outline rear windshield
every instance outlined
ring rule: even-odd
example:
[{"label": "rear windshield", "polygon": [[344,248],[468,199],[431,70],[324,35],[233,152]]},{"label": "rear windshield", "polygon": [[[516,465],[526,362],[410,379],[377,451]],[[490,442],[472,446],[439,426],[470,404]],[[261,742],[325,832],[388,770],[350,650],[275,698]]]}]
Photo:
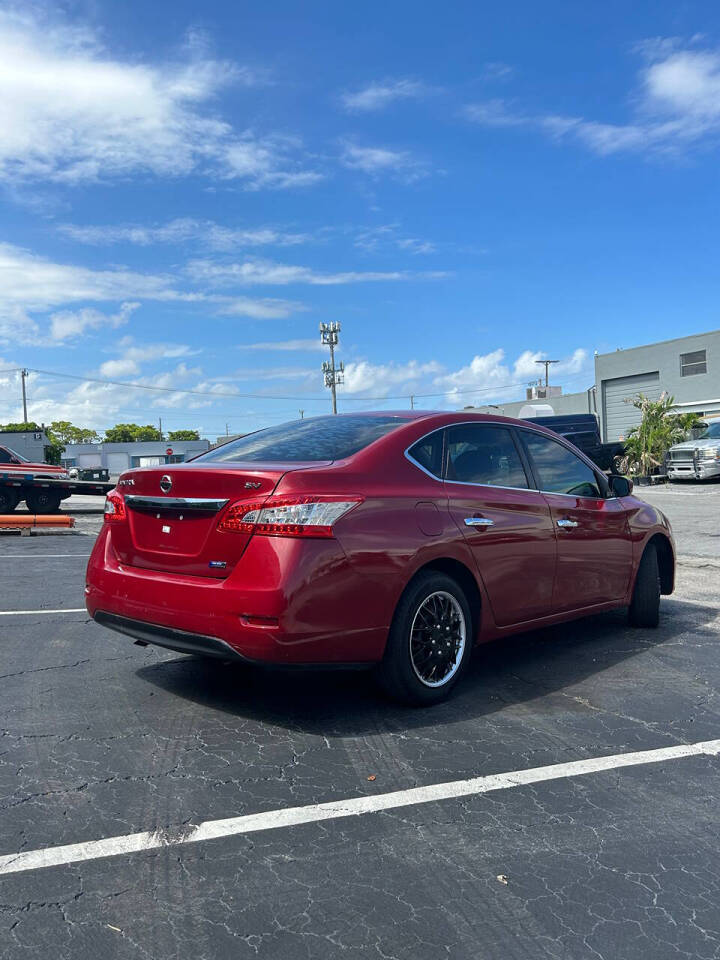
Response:
[{"label": "rear windshield", "polygon": [[265,429],[228,443],[199,457],[194,461],[290,462],[339,460],[351,456],[394,429],[407,422],[407,418],[394,416],[378,417],[343,415],[304,419]]}]

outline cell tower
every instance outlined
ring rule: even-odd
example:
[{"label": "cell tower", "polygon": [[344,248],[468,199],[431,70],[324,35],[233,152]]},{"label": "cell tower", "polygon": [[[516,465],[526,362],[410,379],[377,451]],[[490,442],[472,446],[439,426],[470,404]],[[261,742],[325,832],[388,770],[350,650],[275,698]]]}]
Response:
[{"label": "cell tower", "polygon": [[321,323],[319,327],[321,336],[321,343],[330,347],[330,361],[323,361],[322,368],[325,385],[330,388],[332,397],[332,414],[337,414],[336,386],[344,382],[344,366],[341,360],[336,368],[335,361],[335,348],[339,342],[340,322],[332,322],[330,323]]}]

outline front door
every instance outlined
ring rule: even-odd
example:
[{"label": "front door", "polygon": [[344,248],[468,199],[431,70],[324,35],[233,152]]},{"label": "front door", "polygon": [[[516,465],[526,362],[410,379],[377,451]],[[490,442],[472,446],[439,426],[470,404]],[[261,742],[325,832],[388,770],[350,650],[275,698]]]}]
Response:
[{"label": "front door", "polygon": [[554,592],[553,607],[559,612],[621,599],[626,595],[632,568],[632,547],[626,513],[621,501],[604,496],[605,488],[595,471],[568,447],[552,438],[531,430],[520,430],[539,487],[550,509],[557,536],[557,568]]},{"label": "front door", "polygon": [[449,427],[447,435],[446,487],[451,514],[464,535],[472,551],[489,598],[495,623],[503,627],[551,614],[556,554],[556,540],[549,506],[541,494],[531,489],[516,442],[510,429],[500,425],[476,422]]}]

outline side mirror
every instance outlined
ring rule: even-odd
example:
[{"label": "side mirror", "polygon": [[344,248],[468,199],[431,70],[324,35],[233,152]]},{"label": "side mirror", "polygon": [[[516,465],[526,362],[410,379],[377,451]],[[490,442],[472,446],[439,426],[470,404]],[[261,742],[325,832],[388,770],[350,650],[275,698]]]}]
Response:
[{"label": "side mirror", "polygon": [[610,474],[608,480],[612,494],[616,497],[625,497],[630,495],[633,490],[633,482],[628,478],[624,476],[615,474]]}]

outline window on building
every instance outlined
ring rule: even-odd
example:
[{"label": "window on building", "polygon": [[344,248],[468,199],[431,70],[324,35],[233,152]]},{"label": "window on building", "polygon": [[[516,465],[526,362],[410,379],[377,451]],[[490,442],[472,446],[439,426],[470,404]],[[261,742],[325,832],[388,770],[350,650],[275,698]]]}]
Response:
[{"label": "window on building", "polygon": [[170,455],[165,457],[165,462],[168,464],[182,463],[185,459],[185,455],[179,454]]},{"label": "window on building", "polygon": [[701,350],[680,355],[681,376],[684,377],[707,373],[706,350]]}]

